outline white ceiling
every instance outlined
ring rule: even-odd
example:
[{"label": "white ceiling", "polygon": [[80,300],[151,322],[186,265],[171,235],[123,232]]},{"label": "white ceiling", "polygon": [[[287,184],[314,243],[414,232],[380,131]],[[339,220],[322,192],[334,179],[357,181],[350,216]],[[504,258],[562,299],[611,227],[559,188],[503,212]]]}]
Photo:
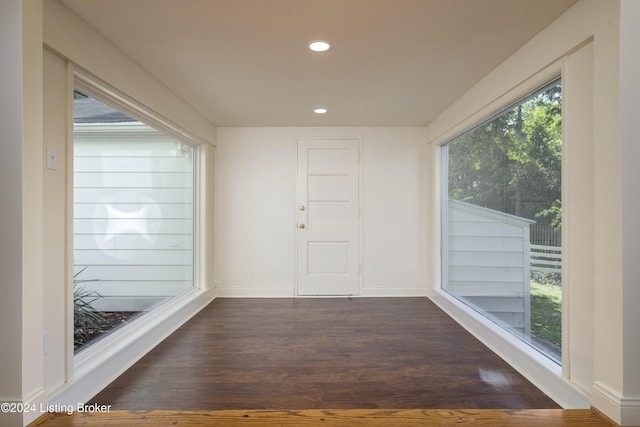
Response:
[{"label": "white ceiling", "polygon": [[[576,0],[60,0],[68,7],[143,67],[177,93],[217,126],[329,126],[351,125],[410,126],[427,124],[475,83],[573,4]],[[334,47],[324,55],[307,51],[307,42],[318,39],[330,40]],[[330,112],[318,117],[311,110],[317,106],[325,106]]]}]

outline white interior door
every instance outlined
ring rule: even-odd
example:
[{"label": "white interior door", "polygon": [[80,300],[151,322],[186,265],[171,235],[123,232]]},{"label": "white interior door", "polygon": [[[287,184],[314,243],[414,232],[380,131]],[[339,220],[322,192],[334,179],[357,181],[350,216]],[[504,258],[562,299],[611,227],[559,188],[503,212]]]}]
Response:
[{"label": "white interior door", "polygon": [[297,243],[298,247],[297,284],[298,295],[357,295],[359,290],[358,221],[359,214],[358,191],[358,139],[299,139],[298,143],[297,216]]}]

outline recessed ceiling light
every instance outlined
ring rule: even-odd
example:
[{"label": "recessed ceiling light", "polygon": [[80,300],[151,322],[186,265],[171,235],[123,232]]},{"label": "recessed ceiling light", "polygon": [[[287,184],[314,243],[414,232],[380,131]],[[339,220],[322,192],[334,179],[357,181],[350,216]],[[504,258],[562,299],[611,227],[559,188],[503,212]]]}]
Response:
[{"label": "recessed ceiling light", "polygon": [[313,41],[309,43],[309,49],[315,52],[323,52],[328,50],[331,48],[331,44],[327,41],[317,40],[318,41]]},{"label": "recessed ceiling light", "polygon": [[325,108],[316,108],[312,111],[317,114],[323,114],[327,113],[328,110]]}]

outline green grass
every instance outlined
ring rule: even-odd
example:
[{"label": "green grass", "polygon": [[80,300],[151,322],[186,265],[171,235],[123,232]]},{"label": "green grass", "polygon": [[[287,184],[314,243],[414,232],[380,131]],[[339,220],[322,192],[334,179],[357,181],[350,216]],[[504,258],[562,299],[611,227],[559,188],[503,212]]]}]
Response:
[{"label": "green grass", "polygon": [[532,334],[540,338],[548,341],[556,345],[561,346],[561,320],[562,290],[561,286],[550,284],[543,284],[532,281],[530,290],[531,294],[531,324]]}]

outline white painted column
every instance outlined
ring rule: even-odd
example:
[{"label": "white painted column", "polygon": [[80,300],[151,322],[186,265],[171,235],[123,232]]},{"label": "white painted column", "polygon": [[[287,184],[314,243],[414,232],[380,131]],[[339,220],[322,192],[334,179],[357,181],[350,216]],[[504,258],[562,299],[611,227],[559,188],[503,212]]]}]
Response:
[{"label": "white painted column", "polygon": [[623,382],[622,419],[623,424],[640,425],[640,189],[640,132],[638,128],[638,119],[640,115],[640,55],[637,47],[640,42],[640,3],[636,0],[622,0],[620,12],[620,81],[622,184],[622,309]]},{"label": "white painted column", "polygon": [[592,395],[592,405],[614,420],[620,422],[619,404],[622,391],[622,329],[621,228],[621,195],[619,116],[619,56],[618,43],[619,3],[592,1],[594,20],[596,24],[594,35],[594,196],[595,203],[594,212],[595,223],[594,232],[595,261],[594,330],[594,383]]},{"label": "white painted column", "polygon": [[[0,343],[0,402],[22,403],[43,393],[43,370],[42,329],[43,325],[42,228],[42,173],[43,165],[42,125],[42,0],[7,0],[0,3],[0,55],[3,59],[3,69],[0,81],[0,126],[2,138],[0,160],[0,261]],[[19,425],[27,423],[29,417],[19,412],[8,413],[1,411],[0,425]]]},{"label": "white painted column", "polygon": [[[44,393],[44,358],[43,349],[44,305],[43,224],[44,220],[43,195],[45,161],[43,139],[43,41],[42,0],[22,0],[22,7],[22,171],[22,255],[23,259],[22,292],[22,401],[33,402]],[[31,411],[24,416],[25,422],[33,420],[34,413]]]},{"label": "white painted column", "polygon": [[637,190],[640,174],[638,163],[640,152],[637,124],[640,107],[640,86],[637,80],[640,64],[637,49],[640,38],[640,4],[635,0],[621,0],[607,2],[593,1],[593,12],[598,21],[594,37],[595,57],[594,115],[595,165],[595,278],[594,337],[595,341],[593,405],[621,425],[640,425],[640,336],[637,331],[640,324],[640,250],[638,243],[640,236],[640,195]]},{"label": "white painted column", "polygon": [[[22,397],[22,271],[22,46],[21,27],[22,17],[20,0],[5,0],[0,3],[0,56],[3,62],[0,84],[0,145],[2,152],[0,156],[0,286],[1,292],[0,305],[0,354],[0,402],[20,402]],[[0,425],[18,425],[21,415],[0,412]]]}]

